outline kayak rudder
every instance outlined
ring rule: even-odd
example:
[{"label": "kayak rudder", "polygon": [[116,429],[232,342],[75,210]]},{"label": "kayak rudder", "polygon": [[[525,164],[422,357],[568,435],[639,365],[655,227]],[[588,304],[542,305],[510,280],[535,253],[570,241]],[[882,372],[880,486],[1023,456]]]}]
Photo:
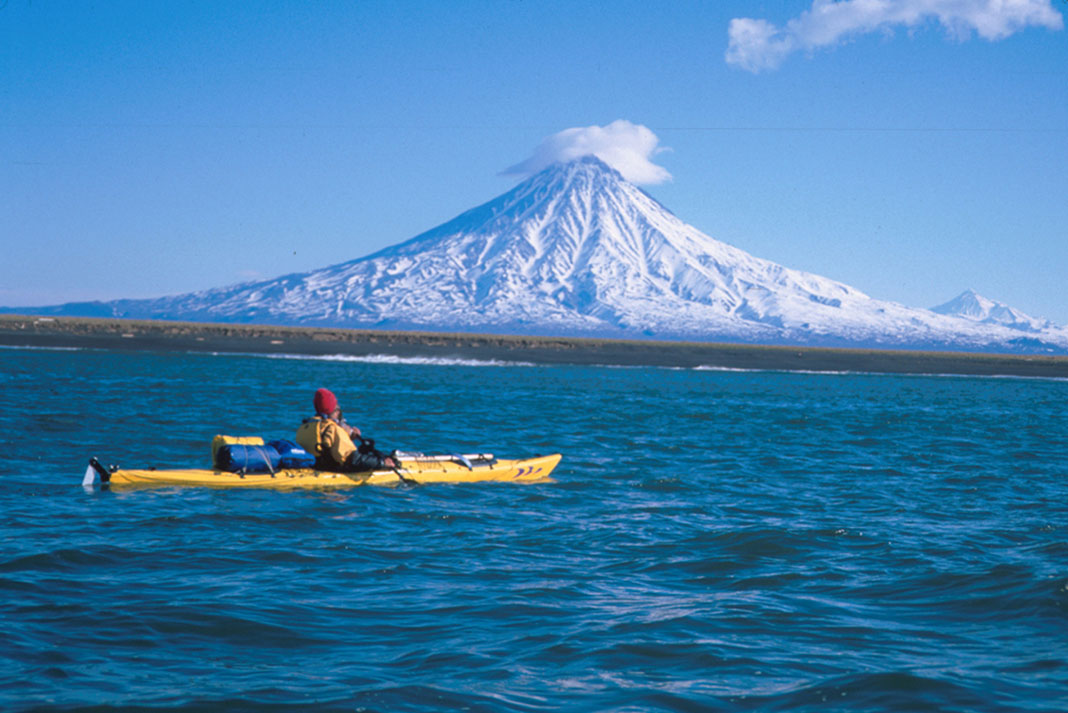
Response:
[{"label": "kayak rudder", "polygon": [[110,483],[111,473],[119,468],[116,466],[106,467],[102,465],[98,459],[94,456],[89,459],[88,465],[83,478],[82,485],[86,487],[92,487],[96,482],[98,478],[102,487],[106,487]]}]

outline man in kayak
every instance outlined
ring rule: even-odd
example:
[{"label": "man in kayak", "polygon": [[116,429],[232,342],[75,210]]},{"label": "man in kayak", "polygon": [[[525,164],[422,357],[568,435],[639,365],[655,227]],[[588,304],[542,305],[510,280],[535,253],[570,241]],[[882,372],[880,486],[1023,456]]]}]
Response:
[{"label": "man in kayak", "polygon": [[362,472],[396,467],[394,460],[377,452],[371,447],[356,447],[353,438],[365,443],[359,429],[345,423],[335,395],[327,389],[321,388],[316,391],[313,400],[316,416],[305,420],[296,432],[296,442],[316,457],[316,469],[345,472]]}]

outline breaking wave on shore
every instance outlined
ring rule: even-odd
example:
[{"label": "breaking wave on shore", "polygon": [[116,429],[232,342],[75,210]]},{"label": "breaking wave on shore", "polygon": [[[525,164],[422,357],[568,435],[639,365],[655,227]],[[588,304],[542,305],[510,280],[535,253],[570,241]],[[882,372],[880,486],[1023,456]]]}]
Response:
[{"label": "breaking wave on shore", "polygon": [[529,367],[540,366],[532,362],[489,359],[476,359],[457,357],[440,357],[404,356],[385,354],[352,355],[342,354],[324,355],[282,354],[261,354],[242,355],[264,358],[309,361],[343,362],[375,364],[434,366],[497,367]]}]

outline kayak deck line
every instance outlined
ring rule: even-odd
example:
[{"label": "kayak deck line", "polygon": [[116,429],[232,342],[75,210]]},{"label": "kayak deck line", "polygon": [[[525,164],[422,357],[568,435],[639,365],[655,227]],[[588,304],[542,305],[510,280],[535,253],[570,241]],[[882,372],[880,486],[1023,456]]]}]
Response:
[{"label": "kayak deck line", "polygon": [[116,466],[104,466],[94,457],[90,459],[83,481],[85,487],[146,486],[256,487],[282,489],[348,487],[360,485],[396,485],[402,483],[428,484],[433,483],[512,482],[551,482],[550,475],[562,458],[561,453],[525,459],[497,459],[488,453],[471,455],[410,456],[406,460],[402,455],[397,471],[387,469],[358,473],[342,473],[305,468],[297,469],[279,469],[272,473],[240,473],[209,469],[127,469]]}]

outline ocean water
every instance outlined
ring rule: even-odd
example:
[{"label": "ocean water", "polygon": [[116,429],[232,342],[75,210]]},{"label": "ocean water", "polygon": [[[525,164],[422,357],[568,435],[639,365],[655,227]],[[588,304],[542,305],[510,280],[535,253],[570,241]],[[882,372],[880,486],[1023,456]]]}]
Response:
[{"label": "ocean water", "polygon": [[[0,465],[0,711],[1065,711],[1068,702],[1068,382],[1047,380],[518,365],[376,359],[326,359],[0,348],[0,415],[5,455]],[[214,434],[287,436],[294,431],[319,385],[333,388],[349,417],[386,448],[445,452],[489,450],[504,458],[563,452],[554,483],[368,487],[323,491],[193,489],[87,490],[80,485],[88,456],[129,466],[206,466]]]}]

